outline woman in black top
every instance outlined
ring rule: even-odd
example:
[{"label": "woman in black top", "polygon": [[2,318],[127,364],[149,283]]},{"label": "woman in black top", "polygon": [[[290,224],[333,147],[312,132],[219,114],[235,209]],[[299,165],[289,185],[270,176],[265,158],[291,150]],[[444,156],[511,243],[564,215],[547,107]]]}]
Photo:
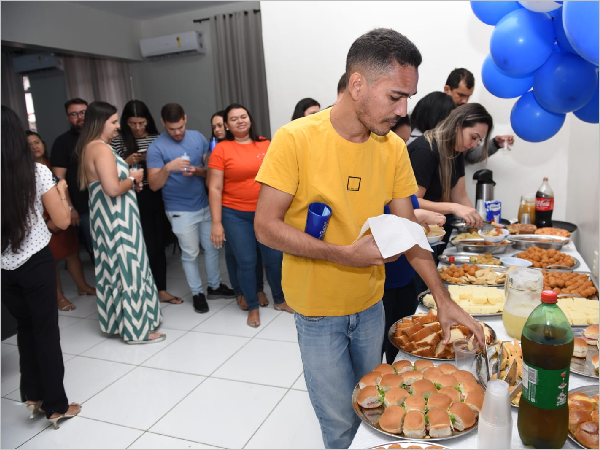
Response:
[{"label": "woman in black top", "polygon": [[432,130],[427,131],[408,146],[409,155],[418,186],[417,195],[421,208],[444,214],[452,214],[463,219],[468,227],[480,228],[483,224],[483,219],[474,208],[466,192],[465,183],[465,166],[463,153],[484,141],[484,148],[487,148],[490,133],[493,127],[493,120],[484,107],[476,103],[468,103],[458,107]]}]

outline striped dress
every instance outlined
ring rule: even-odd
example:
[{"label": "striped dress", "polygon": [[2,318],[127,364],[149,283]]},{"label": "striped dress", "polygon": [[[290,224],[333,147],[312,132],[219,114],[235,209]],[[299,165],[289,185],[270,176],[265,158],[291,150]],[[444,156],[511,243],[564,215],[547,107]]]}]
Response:
[{"label": "striped dress", "polygon": [[[111,197],[105,194],[99,181],[88,184],[91,230],[95,263],[96,290],[101,332],[119,334],[124,341],[147,340],[149,335],[161,322],[161,314],[157,289],[151,272],[144,242],[135,192],[131,190],[117,197]],[[128,164],[113,150],[120,181],[129,176]]]}]

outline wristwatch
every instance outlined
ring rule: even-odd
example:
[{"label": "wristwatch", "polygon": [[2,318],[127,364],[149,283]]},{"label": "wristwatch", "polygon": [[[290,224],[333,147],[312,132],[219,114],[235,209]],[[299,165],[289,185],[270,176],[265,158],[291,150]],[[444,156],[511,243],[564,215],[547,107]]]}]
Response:
[{"label": "wristwatch", "polygon": [[132,188],[134,188],[136,184],[136,181],[134,177],[132,176],[127,177],[132,181],[133,185],[132,183]]}]

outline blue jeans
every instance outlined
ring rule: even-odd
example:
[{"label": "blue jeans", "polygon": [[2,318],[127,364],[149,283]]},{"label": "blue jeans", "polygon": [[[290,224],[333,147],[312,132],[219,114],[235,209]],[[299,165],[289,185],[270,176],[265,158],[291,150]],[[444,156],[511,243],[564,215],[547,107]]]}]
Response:
[{"label": "blue jeans", "polygon": [[209,207],[208,206],[198,211],[165,211],[171,224],[173,232],[177,237],[182,253],[182,264],[188,284],[194,296],[203,292],[201,279],[199,271],[198,258],[200,251],[200,241],[205,251],[204,255],[209,288],[218,289],[221,283],[219,260],[219,251],[212,243],[210,239],[212,224],[212,220]]},{"label": "blue jeans", "polygon": [[257,293],[257,255],[259,251],[266,268],[266,275],[275,303],[279,304],[285,301],[281,285],[282,269],[282,260],[283,256],[281,252],[270,248],[257,241],[254,230],[254,220],[255,212],[238,211],[227,207],[222,207],[222,222],[225,232],[226,241],[230,245],[237,264],[237,278],[242,292],[247,302],[249,311],[259,309]]},{"label": "blue jeans", "polygon": [[[230,282],[236,296],[242,295],[242,293],[237,276],[237,263],[231,246],[227,240],[224,242],[225,254],[225,260]],[[263,292],[264,287],[262,261],[260,251],[257,251],[256,281],[257,283],[257,292]]]},{"label": "blue jeans", "polygon": [[310,400],[320,424],[324,444],[326,448],[349,448],[360,424],[360,420],[353,410],[351,399],[354,388],[361,378],[381,363],[381,353],[384,331],[385,317],[383,304],[381,301],[368,309],[359,313],[343,316],[309,317],[296,313],[295,319],[305,378]]}]

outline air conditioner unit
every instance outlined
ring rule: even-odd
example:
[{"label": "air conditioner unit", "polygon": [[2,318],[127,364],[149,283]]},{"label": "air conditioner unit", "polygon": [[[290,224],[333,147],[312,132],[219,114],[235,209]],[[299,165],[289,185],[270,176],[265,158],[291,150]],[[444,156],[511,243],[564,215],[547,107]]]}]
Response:
[{"label": "air conditioner unit", "polygon": [[144,39],[140,39],[140,47],[141,55],[145,58],[154,58],[167,55],[186,54],[206,54],[202,33],[191,31],[177,34]]},{"label": "air conditioner unit", "polygon": [[50,54],[32,54],[12,58],[13,68],[14,72],[24,74],[44,70],[49,70],[53,69],[64,70],[62,60],[54,55]]}]

